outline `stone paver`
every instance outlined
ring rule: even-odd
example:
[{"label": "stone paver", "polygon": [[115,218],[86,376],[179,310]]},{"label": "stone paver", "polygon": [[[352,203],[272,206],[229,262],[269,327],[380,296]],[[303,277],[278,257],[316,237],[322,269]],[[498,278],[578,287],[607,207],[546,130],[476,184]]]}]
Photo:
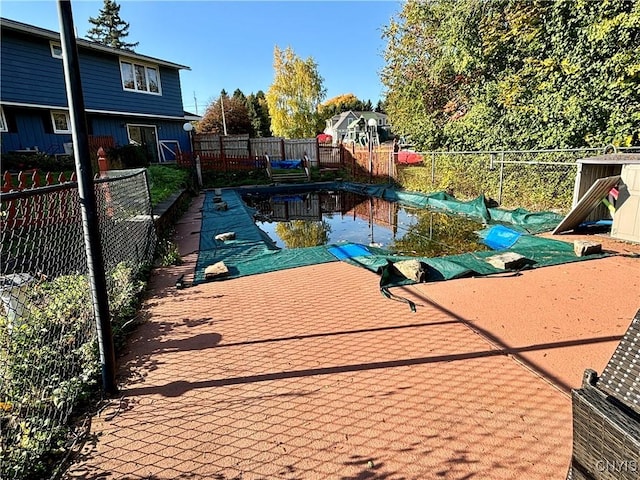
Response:
[{"label": "stone paver", "polygon": [[[66,477],[101,479],[522,479],[564,479],[571,450],[571,408],[567,388],[578,385],[583,368],[602,368],[639,305],[637,259],[617,257],[525,272],[521,277],[458,280],[395,290],[419,303],[416,312],[379,294],[376,274],[339,262],[203,284],[177,291],[173,286],[179,274],[190,280],[197,256],[198,202],[178,225],[177,236],[186,264],[155,272],[145,307],[147,321],[137,329],[120,364],[121,396],[92,421],[96,441],[87,444]],[[602,283],[616,272],[625,276],[624,285],[602,291]]]}]

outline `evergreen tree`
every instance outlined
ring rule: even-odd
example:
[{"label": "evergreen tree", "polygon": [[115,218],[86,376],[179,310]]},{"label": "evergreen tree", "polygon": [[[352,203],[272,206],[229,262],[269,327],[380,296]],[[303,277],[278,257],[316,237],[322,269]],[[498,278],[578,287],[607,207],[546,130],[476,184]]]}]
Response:
[{"label": "evergreen tree", "polygon": [[90,17],[89,21],[93,26],[87,33],[86,38],[110,47],[118,49],[131,50],[138,45],[138,42],[134,43],[128,43],[123,40],[128,36],[129,23],[120,18],[120,6],[113,0],[104,0],[104,6],[99,12],[98,18]]},{"label": "evergreen tree", "polygon": [[264,91],[260,90],[255,95],[252,93],[247,98],[247,107],[248,113],[251,123],[251,134],[255,137],[267,137],[271,136],[270,127],[270,119]]},{"label": "evergreen tree", "polygon": [[247,100],[247,98],[242,91],[238,88],[233,93],[233,97],[238,99],[244,103],[246,104]]}]

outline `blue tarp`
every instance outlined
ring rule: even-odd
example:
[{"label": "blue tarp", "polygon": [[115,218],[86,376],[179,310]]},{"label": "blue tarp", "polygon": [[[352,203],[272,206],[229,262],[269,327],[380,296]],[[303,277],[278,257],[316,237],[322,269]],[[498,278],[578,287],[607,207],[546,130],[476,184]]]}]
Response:
[{"label": "blue tarp", "polygon": [[373,254],[365,246],[358,244],[349,243],[344,245],[339,245],[328,248],[329,253],[330,253],[340,260],[344,260],[344,259],[362,256],[368,256]]},{"label": "blue tarp", "polygon": [[271,167],[275,169],[288,169],[301,168],[302,160],[283,160],[275,161],[271,160],[270,163]]},{"label": "blue tarp", "polygon": [[522,233],[511,229],[501,225],[496,225],[490,229],[483,241],[484,244],[495,250],[501,250],[509,248],[513,246],[522,234]]}]

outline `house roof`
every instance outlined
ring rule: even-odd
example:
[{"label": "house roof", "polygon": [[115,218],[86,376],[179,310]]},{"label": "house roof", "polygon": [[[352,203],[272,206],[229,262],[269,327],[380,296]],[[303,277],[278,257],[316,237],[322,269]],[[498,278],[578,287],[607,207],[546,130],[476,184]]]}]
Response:
[{"label": "house roof", "polygon": [[[332,117],[331,122],[333,129],[346,128],[348,124],[345,124],[345,120],[350,116],[348,115],[355,115],[355,113],[349,110],[350,111],[342,112]],[[357,115],[356,118],[358,118]]]},{"label": "house roof", "polygon": [[[355,116],[356,122],[362,116],[366,121],[373,117],[377,120],[381,118],[387,118],[386,114],[378,112],[366,111],[353,111],[349,110],[336,115],[331,118],[331,121],[333,128],[338,128],[350,114],[351,115]],[[348,128],[353,122],[353,121],[344,126]]]},{"label": "house roof", "polygon": [[[78,47],[102,52],[115,55],[121,57],[125,57],[180,70],[191,70],[190,67],[160,59],[136,53],[133,51],[113,48],[98,43],[83,39],[77,38],[76,40]],[[24,33],[51,40],[60,42],[60,33],[20,22],[0,17],[0,27],[4,30],[6,29]]]},{"label": "house roof", "polygon": [[192,121],[198,121],[202,120],[202,117],[193,113],[189,112],[185,110],[184,112],[184,116],[185,120]]},{"label": "house roof", "polygon": [[375,119],[376,121],[381,118],[387,118],[386,114],[375,112],[366,111],[364,112],[354,112],[357,118],[348,125],[348,128],[355,128],[357,124],[361,117],[363,117],[366,123],[370,119]]}]

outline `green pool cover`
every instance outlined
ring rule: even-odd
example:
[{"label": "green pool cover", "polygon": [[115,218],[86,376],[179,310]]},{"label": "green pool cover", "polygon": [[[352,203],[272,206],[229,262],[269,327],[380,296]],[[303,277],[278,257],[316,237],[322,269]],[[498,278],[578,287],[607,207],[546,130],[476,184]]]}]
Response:
[{"label": "green pool cover", "polygon": [[[217,210],[213,192],[207,192],[203,206],[199,253],[195,272],[194,283],[206,281],[204,273],[207,266],[223,261],[229,270],[227,278],[231,278],[335,261],[343,261],[381,274],[381,288],[415,283],[386,267],[392,262],[417,258],[397,255],[380,248],[365,246],[345,249],[343,244],[293,249],[279,249],[273,242],[254,222],[255,210],[245,205],[238,190],[223,190],[222,199],[227,205],[227,210]],[[510,247],[499,251],[486,251],[436,258],[417,257],[426,269],[426,281],[438,281],[470,276],[487,275],[506,272],[491,265],[486,259],[499,253],[512,252],[522,255],[527,259],[525,268],[534,268],[600,257],[604,255],[579,257],[574,254],[573,244],[532,235],[553,229],[564,217],[551,212],[529,212],[523,209],[509,210],[487,208],[483,195],[471,201],[460,201],[443,192],[428,194],[401,191],[388,186],[371,185],[337,182],[318,185],[322,189],[347,191],[398,202],[404,206],[433,209],[466,215],[483,221],[488,226],[477,234],[485,240],[493,225],[505,225],[519,235],[513,235],[514,242]],[[292,190],[292,186],[243,188],[242,193],[257,192],[274,193]],[[234,240],[219,241],[214,236],[233,231],[236,236]],[[311,189],[308,183],[303,189]]]}]

